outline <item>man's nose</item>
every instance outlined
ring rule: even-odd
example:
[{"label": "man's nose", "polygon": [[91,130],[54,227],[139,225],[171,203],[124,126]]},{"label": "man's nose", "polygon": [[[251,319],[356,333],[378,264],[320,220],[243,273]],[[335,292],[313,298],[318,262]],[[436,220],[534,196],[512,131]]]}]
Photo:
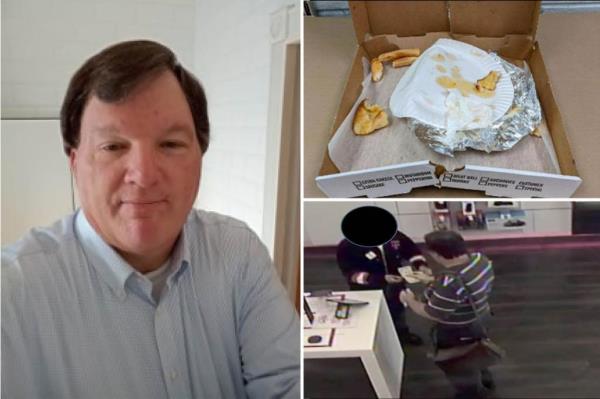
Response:
[{"label": "man's nose", "polygon": [[159,172],[158,155],[154,149],[146,147],[134,148],[131,149],[127,162],[127,171],[125,177],[125,182],[129,184],[135,184],[143,188],[148,188],[153,186],[157,181],[159,177]]}]

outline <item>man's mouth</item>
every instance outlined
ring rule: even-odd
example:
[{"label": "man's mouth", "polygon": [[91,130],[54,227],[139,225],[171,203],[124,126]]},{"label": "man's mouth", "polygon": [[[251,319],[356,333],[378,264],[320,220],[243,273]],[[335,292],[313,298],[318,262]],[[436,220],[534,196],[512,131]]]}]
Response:
[{"label": "man's mouth", "polygon": [[150,205],[157,204],[165,202],[165,200],[124,200],[123,199],[122,204],[133,205]]},{"label": "man's mouth", "polygon": [[167,202],[166,200],[162,199],[158,200],[152,199],[135,199],[131,200],[130,199],[126,200],[122,200],[121,205],[123,209],[129,212],[132,212],[136,215],[141,215],[149,213],[153,213],[162,209]]}]

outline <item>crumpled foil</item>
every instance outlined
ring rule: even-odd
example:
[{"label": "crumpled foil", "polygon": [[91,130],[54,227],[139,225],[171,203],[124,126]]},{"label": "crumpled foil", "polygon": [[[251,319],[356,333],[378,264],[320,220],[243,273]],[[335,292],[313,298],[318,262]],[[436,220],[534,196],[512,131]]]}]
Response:
[{"label": "crumpled foil", "polygon": [[500,63],[509,75],[514,88],[514,99],[511,108],[500,118],[488,127],[470,130],[461,130],[456,132],[457,139],[451,145],[445,142],[444,137],[446,133],[445,129],[431,126],[413,118],[408,118],[408,126],[414,134],[436,152],[452,157],[454,151],[464,151],[468,148],[484,151],[489,153],[493,151],[504,151],[510,149],[520,140],[532,132],[541,124],[542,116],[540,104],[536,93],[534,80],[528,69],[522,69],[504,60],[493,52],[489,54]]}]

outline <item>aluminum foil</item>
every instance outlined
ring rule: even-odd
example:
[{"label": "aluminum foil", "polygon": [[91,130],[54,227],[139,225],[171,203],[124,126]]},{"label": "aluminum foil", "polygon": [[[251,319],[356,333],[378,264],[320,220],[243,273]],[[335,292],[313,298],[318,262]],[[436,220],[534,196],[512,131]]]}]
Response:
[{"label": "aluminum foil", "polygon": [[504,151],[510,149],[520,140],[531,133],[541,124],[542,116],[540,104],[536,93],[534,80],[529,70],[520,68],[504,60],[494,53],[490,53],[491,57],[498,61],[509,75],[514,88],[514,99],[511,108],[500,118],[488,127],[477,129],[456,131],[457,140],[450,145],[443,140],[447,130],[431,126],[413,118],[408,118],[408,126],[414,134],[436,152],[449,156],[453,156],[454,151],[464,151],[468,148],[484,151],[489,153],[493,151]]}]

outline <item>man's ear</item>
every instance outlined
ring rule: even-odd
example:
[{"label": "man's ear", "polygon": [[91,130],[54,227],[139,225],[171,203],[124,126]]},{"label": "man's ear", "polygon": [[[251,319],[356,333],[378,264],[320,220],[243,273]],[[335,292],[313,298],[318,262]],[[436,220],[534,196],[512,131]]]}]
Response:
[{"label": "man's ear", "polygon": [[70,149],[69,158],[69,166],[72,174],[75,175],[77,164],[77,149],[72,148]]}]

